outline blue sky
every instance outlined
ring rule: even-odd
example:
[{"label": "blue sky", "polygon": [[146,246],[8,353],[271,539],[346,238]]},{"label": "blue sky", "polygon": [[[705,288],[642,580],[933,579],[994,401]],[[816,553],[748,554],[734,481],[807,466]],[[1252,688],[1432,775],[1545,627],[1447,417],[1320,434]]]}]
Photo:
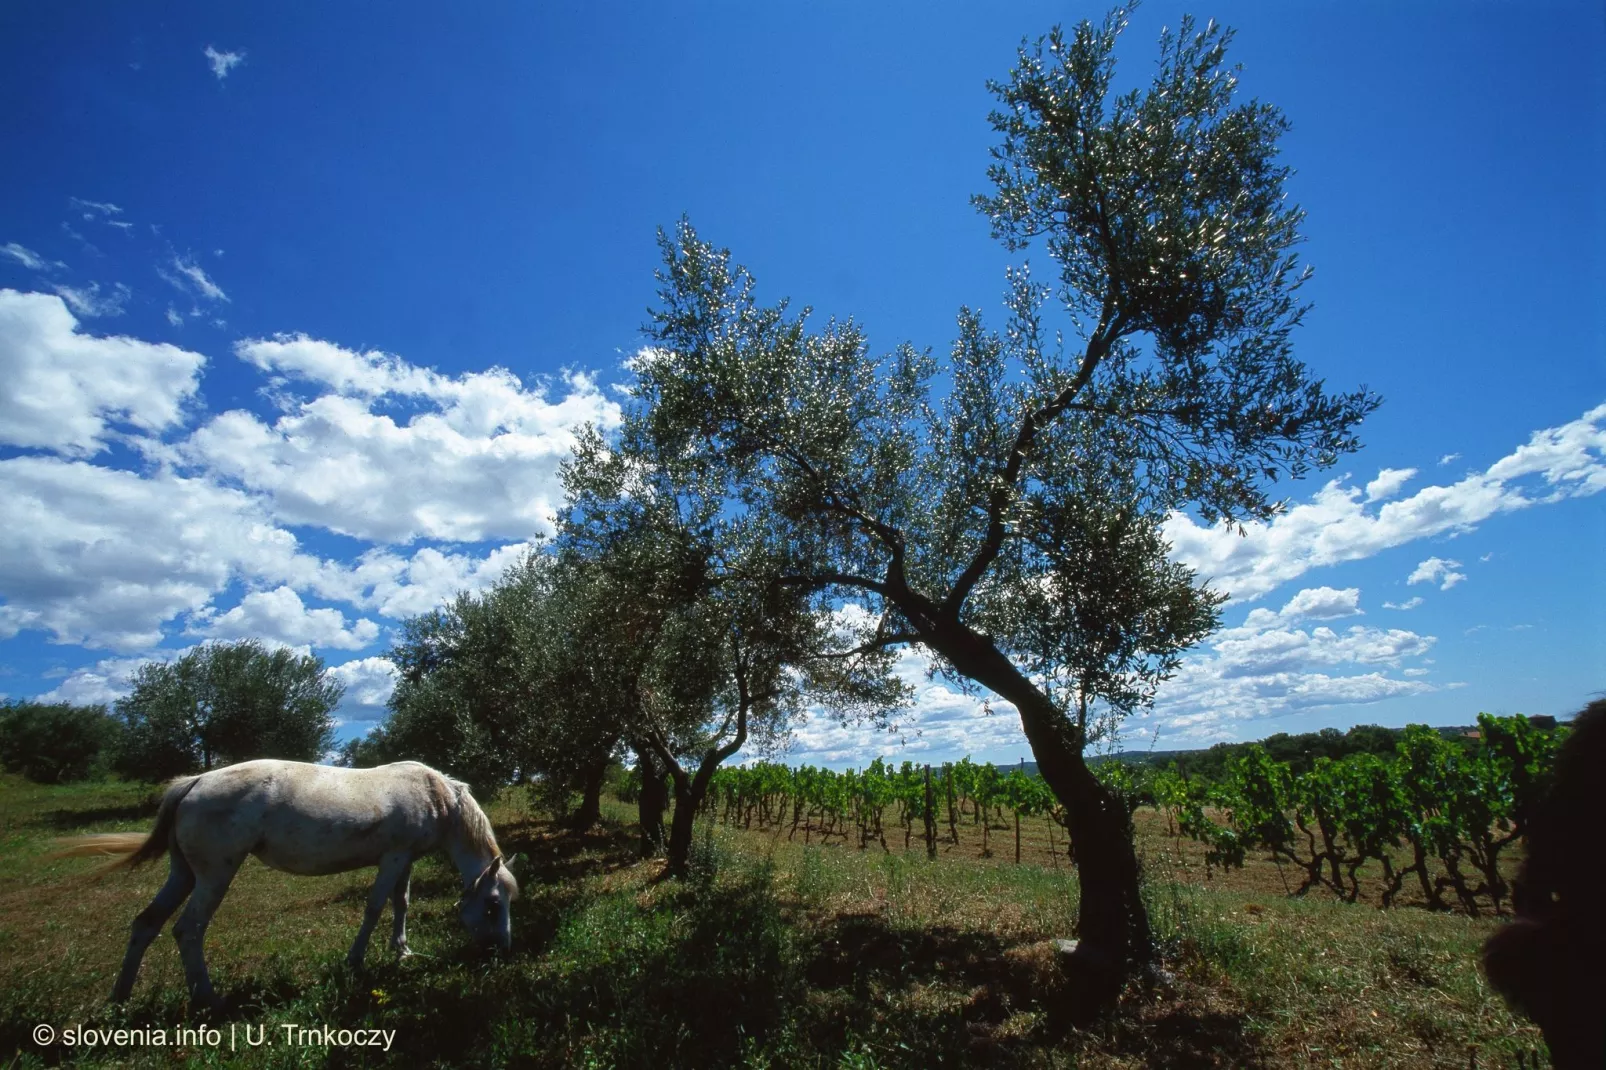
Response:
[{"label": "blue sky", "polygon": [[[1006,254],[967,199],[986,188],[988,79],[1006,77],[1020,39],[1104,9],[1071,5],[511,5],[471,16],[435,5],[67,5],[7,5],[0,28],[0,502],[0,693],[91,701],[115,699],[135,665],[210,638],[255,635],[313,649],[348,683],[344,734],[383,715],[386,640],[400,620],[491,579],[545,523],[573,428],[617,420],[617,391],[654,292],[655,230],[685,215],[754,271],[763,292],[863,322],[875,344],[947,347],[961,303],[999,322]],[[1356,723],[1469,723],[1478,711],[1568,714],[1606,685],[1606,214],[1606,19],[1598,4],[1224,4],[1190,10],[1234,26],[1245,91],[1285,110],[1292,194],[1309,213],[1304,257],[1317,269],[1298,354],[1337,389],[1366,385],[1386,399],[1361,432],[1366,447],[1328,473],[1283,487],[1289,514],[1243,539],[1173,522],[1175,552],[1232,594],[1223,632],[1201,647],[1126,744],[1186,745]],[[902,738],[811,722],[796,733],[791,759],[844,764],[882,753],[935,760],[967,753],[1009,762],[1026,753],[1014,717],[925,679],[909,657],[921,697]],[[1120,47],[1122,85],[1148,77],[1159,31],[1189,8],[1153,2],[1137,10]]]}]

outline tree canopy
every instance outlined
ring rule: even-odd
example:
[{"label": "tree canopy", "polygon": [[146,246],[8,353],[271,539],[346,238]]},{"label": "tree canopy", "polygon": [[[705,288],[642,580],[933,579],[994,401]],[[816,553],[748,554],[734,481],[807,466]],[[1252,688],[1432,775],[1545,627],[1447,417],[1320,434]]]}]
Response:
[{"label": "tree canopy", "polygon": [[[1015,704],[1044,776],[1070,812],[1083,879],[1083,931],[1119,964],[1146,951],[1147,928],[1121,809],[1088,771],[1081,750],[1097,728],[1149,701],[1183,651],[1215,628],[1220,597],[1168,556],[1160,525],[1175,509],[1238,524],[1275,515],[1271,483],[1329,465],[1357,444],[1355,426],[1379,402],[1367,392],[1329,393],[1294,356],[1289,335],[1307,311],[1297,294],[1308,277],[1294,254],[1303,213],[1287,202],[1276,142],[1288,124],[1272,105],[1235,102],[1237,76],[1224,62],[1230,32],[1186,23],[1164,36],[1152,85],[1111,99],[1114,53],[1124,14],[1024,45],[1009,82],[996,84],[994,192],[975,201],[1013,250],[1042,244],[1059,269],[1055,287],[1037,285],[1024,265],[1009,274],[1006,330],[992,333],[974,310],[960,309],[957,336],[944,362],[908,343],[878,355],[859,325],[758,302],[753,278],[685,221],[661,239],[660,288],[618,450],[700,506],[697,516],[741,531],[779,584],[807,594],[818,613],[862,607],[861,652],[917,642],[953,680],[984,687]],[[1052,298],[1078,342],[1044,322]],[[712,562],[719,580],[744,575],[735,558]]]},{"label": "tree canopy", "polygon": [[108,715],[104,706],[12,700],[0,704],[0,767],[39,783],[66,783],[105,773],[122,743],[122,722]]},{"label": "tree canopy", "polygon": [[126,726],[126,737],[117,765],[122,774],[139,779],[156,780],[255,758],[277,758],[305,761],[319,761],[332,745],[335,726],[331,714],[343,695],[343,685],[327,677],[321,659],[282,647],[270,649],[255,639],[229,643],[205,643],[171,661],[145,664],[136,672],[131,693],[116,703],[115,710]]}]

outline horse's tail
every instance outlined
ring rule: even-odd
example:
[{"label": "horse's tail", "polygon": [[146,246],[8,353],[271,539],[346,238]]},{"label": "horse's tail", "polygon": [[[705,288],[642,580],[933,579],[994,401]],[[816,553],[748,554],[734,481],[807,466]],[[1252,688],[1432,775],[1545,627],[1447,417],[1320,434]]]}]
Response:
[{"label": "horse's tail", "polygon": [[95,877],[122,868],[131,869],[161,857],[169,849],[178,806],[201,776],[195,775],[177,778],[168,784],[158,810],[156,823],[150,834],[130,833],[93,834],[63,839],[61,848],[47,856],[52,859],[90,855],[95,856],[114,856],[114,860],[91,873]]}]

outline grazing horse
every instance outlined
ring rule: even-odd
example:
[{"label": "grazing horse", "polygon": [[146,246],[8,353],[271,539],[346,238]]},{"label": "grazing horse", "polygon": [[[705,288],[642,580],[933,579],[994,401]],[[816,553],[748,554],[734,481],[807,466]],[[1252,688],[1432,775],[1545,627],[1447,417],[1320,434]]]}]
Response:
[{"label": "grazing horse", "polygon": [[462,876],[461,919],[478,943],[511,947],[509,903],[518,894],[518,884],[503,861],[489,822],[466,786],[414,761],[366,769],[351,769],[279,760],[256,760],[174,780],[166,788],[152,832],[77,837],[62,855],[109,854],[129,856],[104,869],[132,868],[167,853],[171,866],[166,884],[136,919],[112,1001],[128,998],[147,947],[186,897],[189,901],[174,928],[192,1000],[198,1004],[217,1005],[202,951],[207,925],[248,853],[272,868],[300,875],[325,875],[378,865],[378,875],[368,898],[364,920],[346,960],[353,969],[361,965],[370,936],[388,898],[394,911],[393,950],[408,955],[405,932],[410,870],[417,857],[443,850]]}]

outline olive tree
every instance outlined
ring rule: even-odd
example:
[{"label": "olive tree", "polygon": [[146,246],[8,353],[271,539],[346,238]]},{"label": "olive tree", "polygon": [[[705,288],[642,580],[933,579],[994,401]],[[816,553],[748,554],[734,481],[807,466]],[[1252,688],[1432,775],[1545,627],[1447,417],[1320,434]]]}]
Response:
[{"label": "olive tree", "polygon": [[343,696],[344,686],[328,677],[321,659],[281,647],[271,649],[257,640],[204,644],[170,661],[147,663],[135,673],[131,693],[116,703],[114,710],[126,728],[117,762],[118,772],[133,779],[156,780],[255,758],[319,761],[333,744],[334,725],[331,713]]},{"label": "olive tree", "polygon": [[[1184,650],[1216,627],[1219,598],[1168,557],[1160,524],[1176,510],[1223,523],[1265,520],[1278,511],[1269,485],[1331,464],[1358,445],[1354,429],[1378,400],[1364,391],[1330,394],[1293,354],[1290,333],[1301,322],[1300,210],[1286,201],[1277,142],[1287,123],[1271,105],[1235,101],[1236,73],[1224,64],[1229,34],[1213,26],[1164,34],[1156,76],[1147,88],[1112,97],[1115,47],[1123,14],[1023,45],[1009,82],[996,84],[994,192],[977,200],[1000,238],[1017,250],[1041,241],[1059,270],[1054,286],[1036,285],[1024,267],[1010,273],[1008,330],[998,336],[967,308],[946,362],[908,345],[878,356],[852,321],[811,325],[808,313],[758,303],[751,276],[684,222],[662,244],[661,286],[619,448],[676,480],[692,480],[780,560],[775,574],[824,609],[856,604],[876,623],[863,648],[918,644],[949,677],[1013,703],[1042,774],[1066,810],[1081,879],[1080,944],[1096,1004],[1112,998],[1126,972],[1149,955],[1147,920],[1125,810],[1092,774],[1082,754],[1093,733],[1149,702]],[[1043,321],[1054,304],[1065,316],[1074,344]]]},{"label": "olive tree", "polygon": [[387,720],[362,749],[372,759],[425,761],[468,781],[478,793],[491,794],[512,783],[526,783],[562,808],[576,791],[582,803],[568,818],[577,828],[588,828],[599,819],[602,781],[620,737],[610,719],[598,720],[592,694],[575,685],[589,670],[587,645],[573,630],[579,588],[550,552],[536,551],[511,566],[485,591],[461,593],[447,605],[403,622],[401,639],[387,655],[399,672]]},{"label": "olive tree", "polygon": [[667,874],[680,877],[687,869],[695,820],[717,768],[753,741],[774,742],[809,702],[852,717],[885,715],[906,700],[906,688],[890,674],[891,656],[873,645],[866,650],[857,629],[813,605],[808,593],[785,581],[777,569],[787,560],[763,540],[764,530],[721,512],[725,499],[693,472],[643,465],[639,451],[609,449],[593,431],[583,435],[563,474],[569,498],[559,523],[561,555],[588,594],[585,625],[570,643],[596,670],[577,690],[602,686],[622,735],[637,752],[643,776],[644,838],[651,805],[661,806],[657,777],[667,778],[675,804],[667,842]]}]

